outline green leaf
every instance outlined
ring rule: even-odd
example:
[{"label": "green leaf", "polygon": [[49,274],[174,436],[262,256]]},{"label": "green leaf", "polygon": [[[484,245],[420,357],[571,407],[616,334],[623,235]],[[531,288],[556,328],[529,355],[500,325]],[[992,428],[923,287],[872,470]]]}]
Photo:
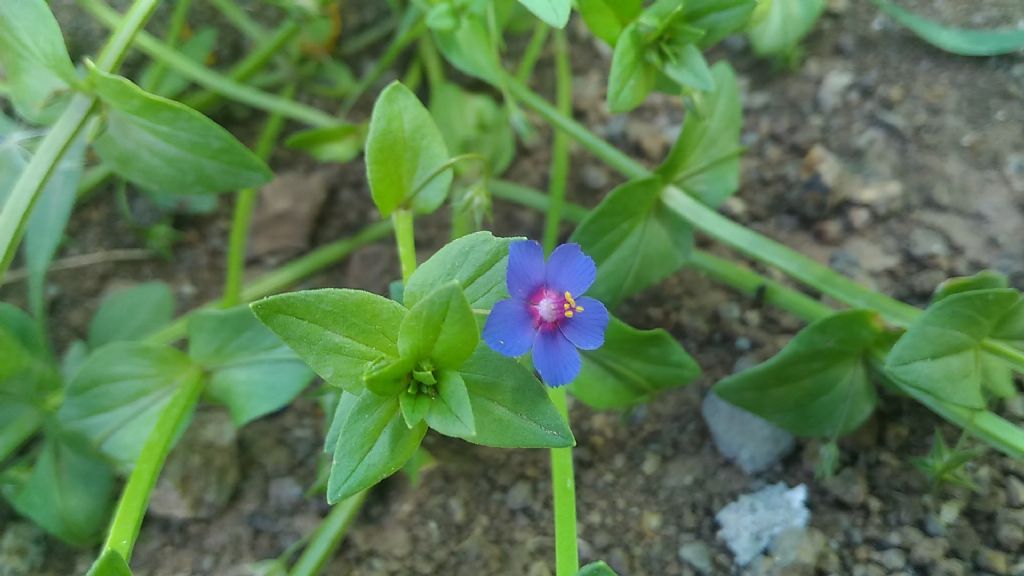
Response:
[{"label": "green leaf", "polygon": [[642,0],[578,0],[577,7],[585,22],[593,34],[610,45],[614,46],[623,29],[640,15],[642,8]]},{"label": "green leaf", "polygon": [[[450,82],[443,82],[431,88],[430,111],[444,137],[451,154],[456,155],[471,153],[482,155],[486,160],[492,178],[501,175],[512,162],[515,152],[515,135],[503,108],[488,95],[469,92]],[[455,165],[456,173],[469,177],[475,177],[483,173],[479,162],[466,162]]]},{"label": "green leaf", "polygon": [[400,398],[401,407],[406,424],[411,428],[424,419],[429,427],[444,435],[460,438],[475,435],[475,421],[468,391],[465,383],[458,371],[444,370],[439,373],[435,396],[421,392],[415,395],[405,391]]},{"label": "green leaf", "polygon": [[635,23],[625,28],[619,37],[614,49],[609,77],[607,92],[608,109],[613,113],[620,113],[629,111],[641,104],[655,87],[657,76],[657,69],[646,60],[646,47],[642,36]]},{"label": "green leaf", "polygon": [[439,50],[450,63],[461,72],[480,79],[491,84],[498,82],[502,73],[502,69],[496,47],[496,40],[491,34],[483,16],[474,12],[465,12],[459,20],[459,27],[453,30],[433,30],[433,36]]},{"label": "green leaf", "polygon": [[201,114],[177,102],[145,92],[123,77],[112,75],[90,67],[90,78],[103,105],[104,129],[94,143],[95,150],[112,169],[130,181],[150,190],[183,194],[210,194],[254,187],[269,181],[272,175],[267,165],[223,128]]},{"label": "green leaf", "polygon": [[191,319],[188,329],[190,357],[210,373],[205,392],[207,399],[227,407],[236,426],[240,427],[253,420],[287,406],[312,380],[314,372],[286,345],[272,332],[259,322],[247,305],[229,310],[210,310],[200,312]]},{"label": "green leaf", "polygon": [[383,396],[395,396],[408,388],[410,376],[416,367],[416,359],[403,357],[398,359],[384,358],[367,366],[365,370],[363,380],[367,389],[376,394]]},{"label": "green leaf", "polygon": [[110,512],[115,485],[114,473],[104,461],[89,452],[88,447],[79,445],[78,440],[66,435],[47,438],[30,474],[22,478],[11,478],[3,482],[3,495],[18,513],[29,518],[48,532],[74,546],[84,547],[95,543],[101,536]]},{"label": "green leaf", "polygon": [[381,397],[367,391],[357,396],[344,393],[335,418],[338,422],[334,453],[327,492],[328,502],[333,504],[377,484],[401,468],[416,452],[427,430],[426,424],[422,422],[411,428],[406,425],[401,414],[398,397]]},{"label": "green leaf", "polygon": [[588,564],[580,569],[577,576],[618,576],[604,561],[599,561]]},{"label": "green leaf", "polygon": [[693,44],[685,44],[677,54],[673,54],[671,59],[666,59],[660,63],[659,70],[670,79],[681,86],[694,88],[703,91],[710,91],[715,89],[714,79],[706,61],[699,48]]},{"label": "green leaf", "polygon": [[80,433],[104,453],[125,466],[129,466],[136,460],[158,417],[180,387],[202,376],[201,371],[186,355],[170,347],[139,343],[119,342],[105,346],[93,353],[67,387],[64,402],[57,415],[64,429]]},{"label": "green leaf", "polygon": [[282,294],[253,303],[252,308],[258,319],[273,331],[328,383],[354,393],[363,390],[363,376],[367,365],[383,358],[398,358],[397,340],[399,328],[407,311],[401,304],[374,294],[355,290],[337,289],[323,289]]},{"label": "green leaf", "polygon": [[771,0],[767,14],[762,21],[750,28],[748,35],[755,53],[761,56],[782,56],[792,51],[811,30],[823,12],[826,5],[826,0]]},{"label": "green leaf", "polygon": [[356,158],[363,150],[367,133],[367,126],[363,124],[344,124],[342,125],[309,129],[297,133],[288,138],[285,144],[290,148],[302,150],[308,153],[316,159],[322,162],[346,163]]},{"label": "green leaf", "polygon": [[886,372],[903,384],[926,392],[940,400],[968,408],[983,409],[986,404],[982,391],[984,381],[988,375],[982,341],[989,337],[1012,340],[1018,336],[1011,327],[1023,324],[1024,309],[1018,291],[1005,289],[990,289],[965,292],[949,296],[929,306],[897,342],[887,357]]},{"label": "green leaf", "polygon": [[715,89],[709,93],[693,94],[697,109],[688,112],[680,135],[664,163],[656,170],[665,180],[678,183],[683,189],[709,206],[718,207],[739,188],[740,163],[740,134],[742,127],[742,108],[735,74],[730,66],[723,61],[712,67]]},{"label": "green leaf", "polygon": [[572,235],[571,240],[579,243],[598,265],[597,278],[587,293],[613,307],[629,296],[658,282],[678,270],[685,262],[693,246],[693,233],[688,223],[663,205],[660,199],[664,184],[657,178],[646,178],[625,183],[612,191],[583,221]]},{"label": "green leaf", "polygon": [[751,20],[752,15],[758,4],[757,0],[687,0],[685,7],[685,18],[689,25],[703,30],[704,34],[698,42],[700,48],[705,49],[716,44],[726,37],[744,28]]},{"label": "green leaf", "polygon": [[971,276],[950,278],[942,282],[935,290],[932,299],[933,303],[939,301],[949,296],[965,292],[988,289],[1009,288],[1009,280],[1005,275],[993,270],[983,270]]},{"label": "green leaf", "polygon": [[604,345],[596,350],[582,352],[583,366],[580,375],[570,386],[569,391],[582,402],[596,409],[625,409],[638,404],[650,401],[660,392],[687,385],[700,376],[701,370],[696,362],[669,333],[661,329],[643,331],[635,329],[613,317],[606,332]]},{"label": "green leaf", "polygon": [[875,389],[868,376],[868,362],[871,349],[882,334],[882,323],[875,312],[864,310],[850,310],[836,313],[809,325],[794,337],[781,352],[763,364],[725,378],[714,385],[713,392],[727,401],[758,415],[796,435],[832,439],[853,431],[872,414],[877,400]]},{"label": "green leaf", "polygon": [[[144,70],[139,79],[139,85],[154,93],[172,99],[186,90],[190,84],[190,80],[175,71],[154,62]],[[212,26],[207,26],[200,29],[183,42],[177,50],[193,62],[205,66],[217,45],[218,29]],[[158,71],[162,76],[157,78]],[[154,80],[159,81],[154,86]]]},{"label": "green leaf", "polygon": [[564,28],[568,22],[571,12],[572,4],[571,0],[518,0],[524,6],[531,12],[547,24],[556,28]]},{"label": "green leaf", "polygon": [[88,338],[90,348],[95,349],[113,342],[142,340],[160,329],[172,320],[175,305],[173,293],[167,284],[159,281],[153,281],[140,284],[114,292],[104,298],[90,323]]},{"label": "green leaf", "polygon": [[470,442],[487,446],[509,448],[552,448],[573,446],[576,442],[567,424],[551,402],[544,386],[525,368],[513,359],[502,356],[481,344],[472,356],[459,370],[468,390],[476,427],[476,435],[461,437]]},{"label": "green leaf", "polygon": [[132,576],[132,573],[127,563],[121,555],[113,550],[106,550],[94,563],[85,576]]},{"label": "green leaf", "polygon": [[0,1],[0,63],[10,87],[10,98],[19,115],[36,123],[48,123],[56,118],[60,108],[52,97],[55,92],[66,90],[68,85],[76,82],[76,75],[57,22],[44,0]]},{"label": "green leaf", "polygon": [[1024,48],[1024,30],[1011,28],[991,30],[980,30],[949,27],[917,15],[887,0],[872,0],[878,8],[902,25],[908,28],[925,41],[945,51],[964,56],[989,56],[1014,53]]},{"label": "green leaf", "polygon": [[21,442],[25,438],[17,431],[34,428],[41,423],[45,415],[44,409],[47,395],[57,390],[60,384],[60,378],[54,367],[38,323],[16,307],[0,302],[0,447],[0,461],[7,455],[5,432],[12,434],[12,440]]},{"label": "green leaf", "polygon": [[366,142],[366,155],[367,177],[374,201],[382,215],[387,216],[397,209],[410,208],[421,213],[429,213],[441,206],[447,196],[452,179],[452,170],[439,171],[449,158],[444,139],[427,110],[412,92],[399,82],[394,82],[381,92],[374,106]]},{"label": "green leaf", "polygon": [[401,357],[420,361],[429,360],[435,369],[456,369],[474,352],[479,340],[479,331],[471,308],[458,283],[453,281],[439,287],[413,305],[401,323],[398,340],[398,349]]},{"label": "green leaf", "polygon": [[509,238],[495,237],[489,232],[481,231],[460,238],[449,243],[416,269],[404,289],[403,299],[406,305],[412,308],[436,287],[454,280],[459,283],[471,307],[477,309],[490,309],[496,302],[507,297],[506,274],[509,244],[523,238]]}]

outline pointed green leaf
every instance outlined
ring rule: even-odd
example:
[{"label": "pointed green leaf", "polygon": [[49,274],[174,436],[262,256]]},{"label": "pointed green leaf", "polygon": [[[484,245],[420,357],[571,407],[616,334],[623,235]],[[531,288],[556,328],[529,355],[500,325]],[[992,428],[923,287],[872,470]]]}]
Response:
[{"label": "pointed green leaf", "polygon": [[763,20],[752,27],[748,34],[755,53],[762,56],[780,56],[792,51],[811,30],[825,9],[826,0],[771,0],[768,11]]},{"label": "pointed green leaf", "polygon": [[186,385],[201,377],[201,371],[187,356],[171,347],[140,343],[118,342],[106,346],[93,353],[67,386],[65,400],[58,413],[59,421],[65,429],[76,432],[87,438],[104,453],[125,466],[130,466],[137,458],[159,415],[181,386]]},{"label": "pointed green leaf", "polygon": [[596,350],[582,352],[583,366],[580,374],[568,389],[577,398],[595,409],[623,409],[652,400],[660,392],[687,385],[700,376],[701,370],[696,362],[669,333],[663,330],[638,330],[613,317],[606,332],[604,345]]},{"label": "pointed green leaf", "polygon": [[19,114],[33,122],[47,123],[55,119],[59,109],[55,104],[54,93],[68,89],[68,85],[75,81],[76,75],[57,22],[44,0],[17,0],[0,2],[0,64],[10,85],[12,103]]},{"label": "pointed green leaf", "polygon": [[451,170],[438,171],[449,158],[444,139],[427,110],[412,92],[399,82],[394,82],[381,92],[374,106],[366,142],[367,177],[375,204],[382,215],[387,216],[397,209],[410,208],[421,213],[431,213],[444,203],[453,177]]},{"label": "pointed green leaf", "polygon": [[409,428],[412,428],[421,422],[425,421],[430,409],[431,403],[433,399],[427,394],[412,393],[405,391],[399,396],[400,406],[404,421]]},{"label": "pointed green leaf", "polygon": [[177,194],[213,194],[257,186],[270,180],[272,174],[266,164],[224,129],[200,113],[177,102],[145,92],[127,79],[90,67],[90,78],[103,105],[104,128],[93,146],[101,158],[119,174],[142,187],[159,192],[173,192]]},{"label": "pointed green leaf", "polygon": [[681,86],[690,87],[702,91],[710,91],[715,88],[714,79],[710,69],[703,55],[697,46],[693,44],[687,44],[680,49],[679,53],[674,55],[673,59],[661,62],[659,68],[668,78]]},{"label": "pointed green leaf", "polygon": [[571,0],[519,0],[519,2],[535,15],[547,24],[556,28],[564,28],[568,22],[571,12],[572,4]]},{"label": "pointed green leaf", "polygon": [[719,381],[712,389],[718,396],[775,424],[796,435],[833,439],[853,431],[871,415],[876,403],[876,392],[868,376],[868,358],[871,348],[882,334],[882,324],[875,312],[863,310],[851,310],[837,313],[808,325],[775,356],[764,363]]},{"label": "pointed green leaf", "polygon": [[502,70],[496,46],[496,41],[491,34],[484,16],[474,12],[463,12],[458,22],[458,27],[453,30],[433,30],[433,36],[439,50],[454,67],[466,74],[493,84],[499,80]]},{"label": "pointed green leaf", "polygon": [[141,340],[160,329],[172,320],[175,305],[174,297],[170,287],[164,282],[154,281],[140,284],[114,292],[105,297],[90,323],[88,339],[90,348],[95,349],[112,342]]},{"label": "pointed green leaf", "polygon": [[357,157],[364,147],[367,131],[367,126],[363,124],[345,124],[323,128],[315,128],[296,133],[288,138],[286,142],[286,147],[305,151],[321,162],[347,163]]},{"label": "pointed green leaf", "polygon": [[887,0],[871,0],[886,14],[930,44],[951,53],[968,56],[989,56],[1014,53],[1024,48],[1024,30],[1010,27],[992,30],[980,30],[949,27],[919,16]]},{"label": "pointed green leaf", "polygon": [[19,513],[29,518],[50,533],[71,545],[83,547],[95,543],[102,535],[112,506],[115,481],[113,470],[100,458],[90,453],[88,446],[82,446],[78,440],[68,435],[58,435],[47,438],[31,472],[25,476],[9,477],[2,483],[4,496]]},{"label": "pointed green leaf", "polygon": [[253,420],[287,406],[313,379],[314,373],[295,353],[257,319],[248,305],[227,310],[209,310],[200,312],[191,319],[188,329],[190,358],[209,372],[209,379],[204,391],[207,399],[227,407],[236,426],[240,427]]},{"label": "pointed green leaf", "polygon": [[623,29],[640,15],[642,8],[642,0],[578,0],[577,5],[579,11],[591,32],[596,36],[610,45],[614,46]]},{"label": "pointed green leaf", "polygon": [[655,284],[676,271],[684,264],[693,246],[693,234],[689,224],[673,212],[665,208],[660,200],[663,184],[657,177],[628,182],[613,190],[583,221],[571,237],[598,265],[597,279],[587,293],[613,307],[629,296]]},{"label": "pointed green leaf", "polygon": [[[704,49],[716,44],[726,37],[741,30],[749,23],[758,4],[758,0],[687,0],[685,7],[685,15],[686,21],[689,25],[703,30],[704,34],[697,44]],[[773,0],[761,0],[770,2]]]},{"label": "pointed green leaf", "polygon": [[459,370],[468,390],[476,427],[476,435],[462,437],[466,441],[487,446],[517,448],[552,448],[573,446],[575,441],[569,427],[551,402],[544,386],[525,368],[513,359],[502,356],[481,344],[474,354]]},{"label": "pointed green leaf", "polygon": [[253,303],[252,308],[257,317],[290,347],[329,384],[356,393],[363,389],[363,376],[367,365],[381,359],[398,357],[397,337],[406,309],[398,303],[374,294],[355,290],[337,289],[323,289],[282,294]]},{"label": "pointed green leaf", "polygon": [[474,351],[479,341],[479,331],[471,308],[458,283],[453,281],[436,289],[413,306],[403,320],[399,331],[398,348],[401,357],[419,360],[429,360],[436,369],[457,369]]},{"label": "pointed green leaf", "polygon": [[461,438],[474,435],[476,431],[475,422],[468,391],[465,382],[458,372],[447,370],[440,372],[436,389],[438,395],[433,398],[424,394],[419,394],[417,399],[419,403],[425,396],[427,400],[427,412],[423,415],[429,427],[444,435]]},{"label": "pointed green leaf", "polygon": [[414,272],[404,290],[403,298],[406,305],[410,307],[414,306],[436,287],[453,280],[459,283],[471,307],[478,309],[489,309],[498,301],[507,297],[506,276],[509,243],[522,238],[509,238],[495,237],[489,232],[481,231],[460,238],[444,246]]},{"label": "pointed green leaf", "polygon": [[742,108],[735,73],[726,62],[718,62],[712,69],[714,88],[713,92],[694,94],[696,107],[688,112],[681,132],[668,157],[657,171],[666,181],[674,182],[709,206],[717,207],[738,190],[740,169],[740,134],[742,127]]},{"label": "pointed green leaf", "polygon": [[348,404],[343,412],[340,406],[338,416],[345,419],[338,424],[338,433],[327,492],[328,502],[333,504],[375,485],[401,468],[416,452],[427,430],[426,424],[422,422],[411,428],[406,425],[401,414],[398,397],[382,397],[365,391]]},{"label": "pointed green leaf", "polygon": [[607,91],[607,101],[609,110],[613,113],[621,113],[634,109],[644,101],[649,93],[654,89],[657,76],[657,69],[647,62],[645,54],[646,48],[642,35],[634,23],[627,27],[619,37],[614,49]]},{"label": "pointed green leaf", "polygon": [[993,270],[983,270],[971,276],[950,278],[942,282],[935,290],[932,299],[933,303],[939,301],[949,296],[960,293],[988,289],[1009,288],[1009,280],[1005,275]]}]

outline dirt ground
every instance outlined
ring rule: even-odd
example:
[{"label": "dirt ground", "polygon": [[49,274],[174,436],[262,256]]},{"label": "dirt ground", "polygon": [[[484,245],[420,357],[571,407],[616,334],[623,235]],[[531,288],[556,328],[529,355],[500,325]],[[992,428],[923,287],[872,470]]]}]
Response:
[{"label": "dirt ground", "polygon": [[[865,283],[914,304],[924,304],[938,281],[988,268],[1002,270],[1020,288],[1024,283],[1024,64],[1019,55],[981,59],[958,58],[925,45],[884,17],[868,2],[836,0],[805,44],[806,57],[795,71],[782,71],[750,55],[743,41],[730,40],[713,52],[712,59],[728,58],[742,78],[745,108],[742,190],[724,209],[731,216]],[[926,478],[908,462],[927,453],[936,425],[954,442],[955,432],[917,404],[901,398],[883,397],[878,414],[843,443],[839,475],[828,483],[814,480],[817,443],[804,442],[778,466],[751,478],[717,454],[700,414],[701,397],[718,378],[772,355],[801,327],[799,322],[685,270],[626,303],[619,314],[640,327],[666,327],[697,359],[706,373],[697,383],[623,415],[573,405],[581,561],[604,559],[623,575],[654,576],[698,574],[679,551],[706,548],[712,574],[774,574],[767,557],[740,571],[716,534],[715,512],[740,495],[778,481],[808,485],[815,567],[785,574],[1024,574],[1024,465],[989,451],[968,467],[980,490],[930,489]],[[326,573],[366,575],[552,575],[553,535],[546,451],[498,451],[430,435],[425,445],[438,461],[415,486],[399,475],[375,489]],[[327,509],[322,497],[302,495],[315,478],[324,420],[314,400],[302,399],[289,409],[246,427],[238,433],[237,450],[211,451],[210,459],[237,458],[241,480],[228,505],[208,520],[147,516],[132,564],[137,576],[250,575],[249,564],[276,556],[314,526]],[[172,283],[182,312],[219,294],[231,203],[226,197],[214,215],[181,217],[174,223],[183,233],[173,259],[96,265],[84,272],[53,274],[50,293],[56,337],[63,345],[82,335],[104,291],[118,285],[156,277]],[[576,20],[571,24],[576,117],[621,149],[654,165],[664,154],[683,120],[678,100],[659,95],[629,116],[609,116],[602,105],[609,56]],[[360,160],[331,170],[326,199],[316,218],[312,245],[352,233],[374,218]],[[106,195],[77,210],[63,255],[139,246],[139,239]],[[391,243],[368,246],[301,287],[348,286],[383,292],[399,270]],[[921,2],[907,4],[931,16],[971,26],[1007,25],[1024,19],[1024,6],[1017,1]],[[620,179],[581,150],[573,152],[571,199],[592,206]],[[93,556],[30,533],[29,543],[46,554],[40,575],[82,574]],[[545,137],[535,147],[523,148],[505,178],[544,188],[548,153]],[[541,236],[541,216],[500,202],[495,207],[494,233]],[[439,214],[418,227],[422,260],[444,242],[445,216]],[[293,152],[274,157],[275,170],[318,170]],[[1024,403],[1015,400],[1000,410],[1024,425]],[[546,58],[538,68],[536,86],[548,88],[552,71]],[[0,289],[3,300],[21,301],[18,286]],[[20,525],[0,506],[0,525]],[[254,274],[271,266],[265,258],[252,263]]]}]

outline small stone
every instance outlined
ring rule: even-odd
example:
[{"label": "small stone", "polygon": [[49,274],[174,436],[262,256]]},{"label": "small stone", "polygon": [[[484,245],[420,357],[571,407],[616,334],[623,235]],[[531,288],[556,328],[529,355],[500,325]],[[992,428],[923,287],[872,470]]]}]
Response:
[{"label": "small stone", "polygon": [[37,573],[44,563],[46,552],[46,541],[44,533],[38,528],[29,522],[14,521],[7,524],[0,539],[0,576],[30,576]]},{"label": "small stone", "polygon": [[948,542],[943,538],[923,538],[912,546],[910,553],[910,560],[915,566],[924,567],[930,566],[934,564],[945,555],[949,547]]},{"label": "small stone", "polygon": [[843,69],[833,69],[825,75],[819,88],[817,95],[817,102],[821,110],[826,113],[832,112],[840,105],[846,92],[854,82],[855,76],[851,71]]},{"label": "small stone", "polygon": [[877,215],[888,215],[901,207],[904,197],[904,189],[902,183],[896,180],[889,180],[881,182],[870,183],[859,186],[851,186],[846,197],[853,203],[870,209]]},{"label": "small stone", "polygon": [[821,144],[815,144],[807,153],[801,163],[799,197],[797,202],[792,206],[803,216],[813,220],[818,220],[828,216],[842,201],[848,187],[850,176],[838,158],[831,151]]},{"label": "small stone", "polygon": [[305,489],[294,477],[287,477],[275,478],[270,481],[268,488],[268,498],[272,507],[293,509],[303,498]]},{"label": "small stone", "polygon": [[1024,482],[1012,475],[1007,475],[1006,488],[1005,486],[1007,503],[1010,507],[1017,508],[1024,507]]},{"label": "small stone", "polygon": [[810,514],[806,506],[807,488],[802,484],[789,490],[784,482],[765,487],[754,493],[743,495],[720,510],[715,517],[721,527],[717,534],[726,544],[732,552],[737,565],[744,566],[760,554],[771,542],[775,536],[789,528],[804,528],[808,523]]},{"label": "small stone", "polygon": [[909,253],[916,258],[923,260],[930,260],[936,258],[944,258],[949,256],[951,251],[948,243],[942,234],[932,229],[916,227],[912,230],[909,237],[908,248]]},{"label": "small stone", "polygon": [[877,565],[873,564],[858,564],[853,567],[852,576],[886,576],[884,569]]},{"label": "small stone", "polygon": [[641,470],[644,474],[649,476],[657,473],[660,467],[661,459],[659,455],[655,453],[648,452],[645,456],[644,460],[641,466]]},{"label": "small stone", "polygon": [[1009,415],[1019,419],[1024,419],[1024,395],[1019,394],[1008,398],[1004,402],[1004,407]]},{"label": "small stone", "polygon": [[868,484],[863,472],[853,467],[847,467],[834,476],[824,481],[824,487],[834,498],[851,507],[859,507],[864,503],[868,495]]},{"label": "small stone", "polygon": [[933,572],[934,576],[966,576],[967,572],[967,568],[963,562],[959,560],[950,558],[944,558],[936,564]]},{"label": "small stone", "polygon": [[211,518],[226,506],[234,492],[240,478],[240,468],[235,427],[227,413],[222,410],[214,409],[197,412],[191,424],[168,459],[151,497],[148,511],[157,516],[181,520]]},{"label": "small stone", "polygon": [[680,560],[689,565],[700,574],[705,575],[712,573],[713,567],[709,547],[703,541],[696,541],[684,544],[679,549],[678,553]]},{"label": "small stone", "polygon": [[976,564],[982,569],[999,576],[1009,574],[1009,560],[1005,553],[988,548],[983,548],[977,552],[976,560]]},{"label": "small stone", "polygon": [[581,171],[582,180],[585,186],[591,189],[604,191],[608,188],[609,182],[609,176],[607,171],[602,165],[594,164],[585,164]]},{"label": "small stone", "polygon": [[644,530],[648,532],[657,532],[661,527],[663,523],[663,518],[661,514],[657,512],[645,510],[641,516],[641,523]]},{"label": "small stone", "polygon": [[835,245],[839,243],[844,236],[844,227],[842,222],[834,218],[819,222],[814,229],[815,235],[818,239],[827,244]]},{"label": "small stone", "polygon": [[876,561],[888,570],[893,571],[901,570],[906,566],[907,560],[905,552],[897,548],[892,548],[882,552],[877,555]]},{"label": "small stone", "polygon": [[1024,515],[1018,510],[1001,510],[996,517],[996,530],[995,528],[996,539],[1003,550],[1013,553],[1024,547]]},{"label": "small stone", "polygon": [[777,574],[789,576],[813,575],[817,566],[819,557],[826,545],[826,537],[817,529],[790,528],[778,534],[772,541],[770,550]]},{"label": "small stone", "polygon": [[716,447],[723,456],[737,464],[746,474],[756,474],[770,468],[792,451],[795,445],[793,436],[784,430],[757,416],[723,400],[713,393],[708,393],[702,405],[702,414],[709,428]]},{"label": "small stone", "polygon": [[520,480],[513,485],[506,494],[505,502],[509,509],[514,510],[521,510],[530,506],[533,501],[533,491],[532,486],[528,481]]},{"label": "small stone", "polygon": [[867,227],[871,221],[871,213],[869,209],[861,206],[857,206],[850,209],[847,214],[847,219],[852,229],[857,230],[861,230]]}]

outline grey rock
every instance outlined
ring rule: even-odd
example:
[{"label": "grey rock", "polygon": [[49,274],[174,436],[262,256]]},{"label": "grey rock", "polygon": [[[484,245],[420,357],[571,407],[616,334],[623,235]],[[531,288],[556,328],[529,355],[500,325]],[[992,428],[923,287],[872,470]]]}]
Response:
[{"label": "grey rock", "polygon": [[950,250],[948,243],[942,234],[934,230],[926,228],[914,228],[911,232],[909,237],[908,250],[913,257],[921,259],[943,258],[949,256]]},{"label": "grey rock", "polygon": [[713,567],[710,550],[707,544],[701,541],[697,541],[684,544],[679,549],[678,554],[680,559],[701,574],[711,574]]},{"label": "grey rock", "polygon": [[819,558],[826,545],[826,537],[819,530],[812,528],[789,528],[779,533],[771,543],[770,552],[774,560],[775,574],[790,576],[813,576],[817,567]]},{"label": "grey rock", "polygon": [[860,507],[868,497],[868,486],[867,481],[862,471],[853,467],[847,467],[834,476],[824,482],[825,489],[835,498],[844,504],[853,507]]},{"label": "grey rock", "polygon": [[1000,520],[996,527],[996,539],[999,543],[1001,548],[1009,552],[1016,552],[1024,546],[1024,527],[1014,522]]},{"label": "grey rock", "polygon": [[41,530],[32,524],[27,522],[16,521],[8,524],[0,537],[0,576],[30,576],[36,573],[42,567],[45,557],[46,548],[45,543],[45,536]]},{"label": "grey rock", "polygon": [[217,409],[197,412],[192,423],[171,454],[151,497],[149,512],[157,516],[176,519],[212,518],[228,503],[237,486],[240,476],[240,469],[235,428],[226,411]]},{"label": "grey rock", "polygon": [[854,82],[855,76],[851,71],[843,69],[833,69],[825,75],[819,88],[817,95],[817,102],[822,111],[828,113],[836,109],[841,103],[846,92]]},{"label": "grey rock", "polygon": [[959,560],[950,558],[940,560],[935,566],[933,574],[936,576],[964,576],[968,573],[967,568],[963,562]]},{"label": "grey rock", "polygon": [[521,510],[530,506],[533,500],[533,490],[531,484],[526,481],[520,480],[513,485],[506,494],[505,502],[509,509],[514,510]]},{"label": "grey rock", "polygon": [[1005,553],[988,548],[983,548],[977,552],[976,564],[982,569],[997,575],[1005,575],[1009,574],[1009,559]]},{"label": "grey rock", "polygon": [[876,561],[888,570],[895,571],[903,569],[907,563],[906,553],[897,548],[893,548],[881,552],[877,556]]},{"label": "grey rock", "polygon": [[712,438],[718,451],[726,458],[732,461],[748,474],[756,474],[769,468],[786,456],[794,449],[795,443],[792,435],[763,419],[723,400],[713,393],[708,393],[703,402],[702,414],[711,432]]},{"label": "grey rock", "polygon": [[745,566],[765,549],[777,535],[789,528],[804,528],[808,523],[810,514],[805,504],[807,493],[806,486],[801,484],[789,490],[785,483],[777,483],[750,494],[743,495],[719,511],[715,517],[721,527],[717,534],[726,544],[732,552],[738,565]]},{"label": "grey rock", "polygon": [[1007,504],[1012,507],[1017,508],[1024,507],[1024,482],[1012,475],[1007,475],[1005,490],[1006,492]]},{"label": "grey rock", "polygon": [[910,560],[915,566],[925,567],[933,565],[940,559],[944,557],[949,547],[948,541],[943,538],[923,538],[913,545],[910,551]]}]

